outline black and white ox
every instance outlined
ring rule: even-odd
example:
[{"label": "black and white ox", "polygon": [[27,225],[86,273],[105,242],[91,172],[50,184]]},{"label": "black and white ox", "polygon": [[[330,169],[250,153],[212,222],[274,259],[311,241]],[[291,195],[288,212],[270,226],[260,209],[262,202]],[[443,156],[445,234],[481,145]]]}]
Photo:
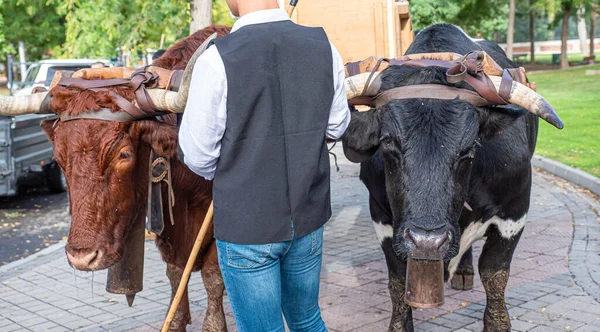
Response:
[{"label": "black and white ox", "polygon": [[[345,154],[352,162],[361,162],[360,178],[368,188],[370,211],[376,232],[386,257],[389,274],[389,289],[393,306],[389,331],[413,331],[411,307],[404,300],[407,258],[422,260],[445,260],[445,280],[453,279],[455,288],[467,289],[471,287],[473,274],[471,244],[478,239],[486,239],[478,264],[480,277],[487,295],[484,323],[484,331],[509,331],[511,325],[504,298],[512,256],[524,228],[529,205],[532,176],[530,161],[535,148],[538,125],[536,114],[562,129],[562,124],[553,109],[541,97],[530,90],[530,99],[502,107],[476,107],[462,99],[444,100],[430,98],[392,100],[382,107],[365,112],[353,112],[351,122],[343,139]],[[515,68],[513,64],[496,44],[486,41],[473,41],[460,28],[450,25],[432,25],[417,35],[407,54],[442,52],[465,54],[475,50],[483,50],[503,68]],[[464,83],[451,84],[446,81],[446,68],[432,67],[391,66],[381,73],[382,82],[380,92],[400,86],[423,84],[440,84],[468,89]],[[473,211],[462,208],[466,201]]]}]

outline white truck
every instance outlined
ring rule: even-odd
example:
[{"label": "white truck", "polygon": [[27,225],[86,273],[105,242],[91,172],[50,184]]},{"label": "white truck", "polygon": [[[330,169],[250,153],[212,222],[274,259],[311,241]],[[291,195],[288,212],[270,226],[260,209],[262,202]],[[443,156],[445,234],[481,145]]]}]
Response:
[{"label": "white truck", "polygon": [[[52,192],[66,192],[66,181],[60,169],[53,158],[52,146],[40,126],[40,122],[45,119],[53,119],[57,117],[53,114],[43,115],[29,114],[11,117],[0,116],[0,196],[13,196],[17,194],[19,186],[24,183],[38,180],[41,176],[45,177],[45,181]],[[39,86],[49,87],[55,72],[59,70],[75,71],[84,68],[88,68],[101,61],[105,66],[110,66],[110,62],[106,60],[86,59],[78,60],[46,60],[31,64],[30,63],[23,82],[13,82],[9,71],[8,83],[10,88],[20,87],[13,95],[31,94],[33,88]],[[19,63],[9,63],[9,67],[19,66]]]}]

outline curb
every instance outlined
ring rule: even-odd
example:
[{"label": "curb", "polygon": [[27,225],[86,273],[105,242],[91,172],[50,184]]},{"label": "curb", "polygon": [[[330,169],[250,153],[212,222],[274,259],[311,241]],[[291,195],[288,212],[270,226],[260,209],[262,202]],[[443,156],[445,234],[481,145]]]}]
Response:
[{"label": "curb", "polygon": [[66,245],[66,240],[61,240],[61,241],[26,257],[16,261],[0,266],[0,272],[5,272],[16,268],[40,257],[45,256],[58,250],[62,248]]},{"label": "curb", "polygon": [[532,165],[564,179],[574,184],[589,190],[596,195],[600,196],[600,179],[590,174],[547,158],[535,154],[531,160]]}]

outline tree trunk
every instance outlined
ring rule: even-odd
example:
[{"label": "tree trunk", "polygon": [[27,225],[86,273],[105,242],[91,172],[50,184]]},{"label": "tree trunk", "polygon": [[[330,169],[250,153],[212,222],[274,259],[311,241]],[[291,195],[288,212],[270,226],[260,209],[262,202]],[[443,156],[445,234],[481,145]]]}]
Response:
[{"label": "tree trunk", "polygon": [[190,0],[190,12],[191,16],[190,29],[190,35],[212,24],[212,0]]},{"label": "tree trunk", "polygon": [[577,11],[577,22],[578,36],[580,40],[581,55],[585,57],[588,52],[587,35],[587,29],[586,22],[584,17],[585,13],[585,9],[583,5],[581,5],[579,9]]},{"label": "tree trunk", "polygon": [[561,55],[560,68],[565,69],[569,68],[567,53],[568,31],[568,25],[570,14],[571,8],[571,4],[565,3],[563,6],[563,17],[562,21],[561,40]]},{"label": "tree trunk", "polygon": [[[595,47],[594,43],[595,33],[595,27],[597,10],[596,6],[592,5],[591,11],[590,28],[590,52],[589,54],[592,58],[595,54]],[[590,64],[594,62],[594,60],[590,60]]]},{"label": "tree trunk", "polygon": [[514,33],[515,11],[515,0],[510,0],[509,11],[508,29],[507,34],[507,54],[508,58],[512,60],[513,56],[513,49]]},{"label": "tree trunk", "polygon": [[529,25],[530,48],[530,62],[531,64],[535,64],[535,30],[534,26],[535,20],[535,12],[534,8],[535,0],[531,0],[529,1],[530,5],[529,16],[530,16]]},{"label": "tree trunk", "polygon": [[26,61],[25,45],[23,41],[18,41],[19,62],[21,62],[20,68],[21,78],[21,82],[25,82],[26,76],[27,67],[25,63]]}]

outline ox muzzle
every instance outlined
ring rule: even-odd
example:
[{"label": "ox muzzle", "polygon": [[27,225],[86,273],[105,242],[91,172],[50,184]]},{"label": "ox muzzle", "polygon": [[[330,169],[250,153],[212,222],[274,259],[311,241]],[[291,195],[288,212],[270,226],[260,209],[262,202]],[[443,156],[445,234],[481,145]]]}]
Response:
[{"label": "ox muzzle", "polygon": [[407,250],[408,258],[419,260],[425,260],[434,261],[443,260],[451,247],[452,233],[445,227],[433,230],[427,230],[420,228],[413,227],[411,228],[406,228],[403,233],[403,241]]}]

